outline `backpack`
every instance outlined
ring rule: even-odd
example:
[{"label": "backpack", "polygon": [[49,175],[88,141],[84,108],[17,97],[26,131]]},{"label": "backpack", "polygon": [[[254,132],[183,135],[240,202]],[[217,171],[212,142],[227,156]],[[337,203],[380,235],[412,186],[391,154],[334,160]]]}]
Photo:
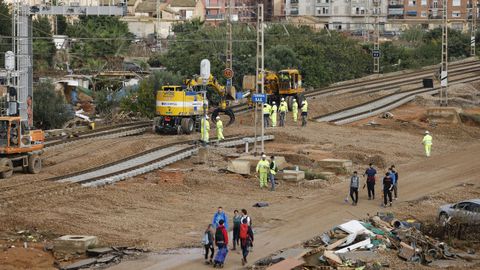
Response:
[{"label": "backpack", "polygon": [[225,240],[222,229],[221,228],[217,228],[215,234],[215,241],[217,244],[220,243],[224,243],[225,241]]},{"label": "backpack", "polygon": [[240,229],[239,238],[242,239],[246,239],[248,236],[248,225],[246,224],[241,224]]},{"label": "backpack", "polygon": [[207,245],[210,244],[209,237],[209,233],[207,232],[205,232],[203,237],[202,239],[202,243],[203,245]]}]

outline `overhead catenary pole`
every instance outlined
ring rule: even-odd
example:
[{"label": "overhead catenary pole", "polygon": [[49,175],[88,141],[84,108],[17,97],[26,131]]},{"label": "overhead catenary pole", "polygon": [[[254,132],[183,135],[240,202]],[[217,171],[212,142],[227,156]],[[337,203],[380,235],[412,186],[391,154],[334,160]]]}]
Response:
[{"label": "overhead catenary pole", "polygon": [[380,55],[378,54],[380,50],[379,43],[379,6],[380,0],[373,0],[374,12],[375,19],[374,28],[375,26],[374,33],[374,38],[373,51],[375,52],[373,55],[373,73],[378,74],[380,70],[380,66],[379,62],[380,58]]},{"label": "overhead catenary pole", "polygon": [[[264,8],[263,4],[258,4],[257,11],[257,41],[256,64],[256,93],[264,94],[264,33],[264,15],[263,8]],[[261,120],[261,152],[264,152],[264,119],[262,115]],[[256,101],[255,106],[255,136],[256,138],[257,126],[258,103]],[[257,141],[255,138],[255,151],[257,148]],[[262,105],[262,112],[263,110],[263,103]]]},{"label": "overhead catenary pole", "polygon": [[440,79],[441,77],[440,100],[440,106],[448,106],[448,48],[448,5],[447,7],[448,0],[442,0],[442,55],[441,70],[441,74]]},{"label": "overhead catenary pole", "polygon": [[470,56],[474,56],[476,55],[476,51],[475,36],[477,28],[476,26],[477,14],[478,10],[477,9],[477,0],[471,0],[471,30],[471,39],[470,48],[471,46]]}]

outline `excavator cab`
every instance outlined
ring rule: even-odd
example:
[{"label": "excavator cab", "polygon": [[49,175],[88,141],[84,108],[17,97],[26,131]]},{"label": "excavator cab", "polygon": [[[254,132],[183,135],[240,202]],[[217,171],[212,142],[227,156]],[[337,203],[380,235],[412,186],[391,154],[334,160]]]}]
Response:
[{"label": "excavator cab", "polygon": [[286,70],[282,70],[278,72],[279,82],[279,94],[282,95],[293,95],[298,94],[303,92],[304,90],[302,87],[302,77],[297,69],[286,69]]}]

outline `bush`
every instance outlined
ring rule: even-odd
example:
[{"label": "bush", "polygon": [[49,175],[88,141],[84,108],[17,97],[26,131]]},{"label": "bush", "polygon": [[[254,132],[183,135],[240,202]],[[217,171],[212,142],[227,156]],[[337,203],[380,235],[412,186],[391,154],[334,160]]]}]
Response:
[{"label": "bush", "polygon": [[33,108],[34,125],[38,128],[45,129],[51,129],[60,128],[68,121],[74,118],[73,111],[69,110],[67,104],[65,104],[63,96],[55,92],[54,87],[51,81],[39,83],[34,89]]}]

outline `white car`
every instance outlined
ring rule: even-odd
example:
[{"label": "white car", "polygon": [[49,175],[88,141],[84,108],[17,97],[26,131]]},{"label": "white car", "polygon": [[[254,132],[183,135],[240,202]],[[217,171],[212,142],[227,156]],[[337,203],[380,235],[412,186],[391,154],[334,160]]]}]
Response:
[{"label": "white car", "polygon": [[480,199],[470,199],[472,200],[467,200],[459,202],[455,204],[450,204],[442,205],[439,209],[438,214],[440,222],[444,225],[450,221],[451,219],[459,221],[463,223],[477,224],[480,223]]}]

